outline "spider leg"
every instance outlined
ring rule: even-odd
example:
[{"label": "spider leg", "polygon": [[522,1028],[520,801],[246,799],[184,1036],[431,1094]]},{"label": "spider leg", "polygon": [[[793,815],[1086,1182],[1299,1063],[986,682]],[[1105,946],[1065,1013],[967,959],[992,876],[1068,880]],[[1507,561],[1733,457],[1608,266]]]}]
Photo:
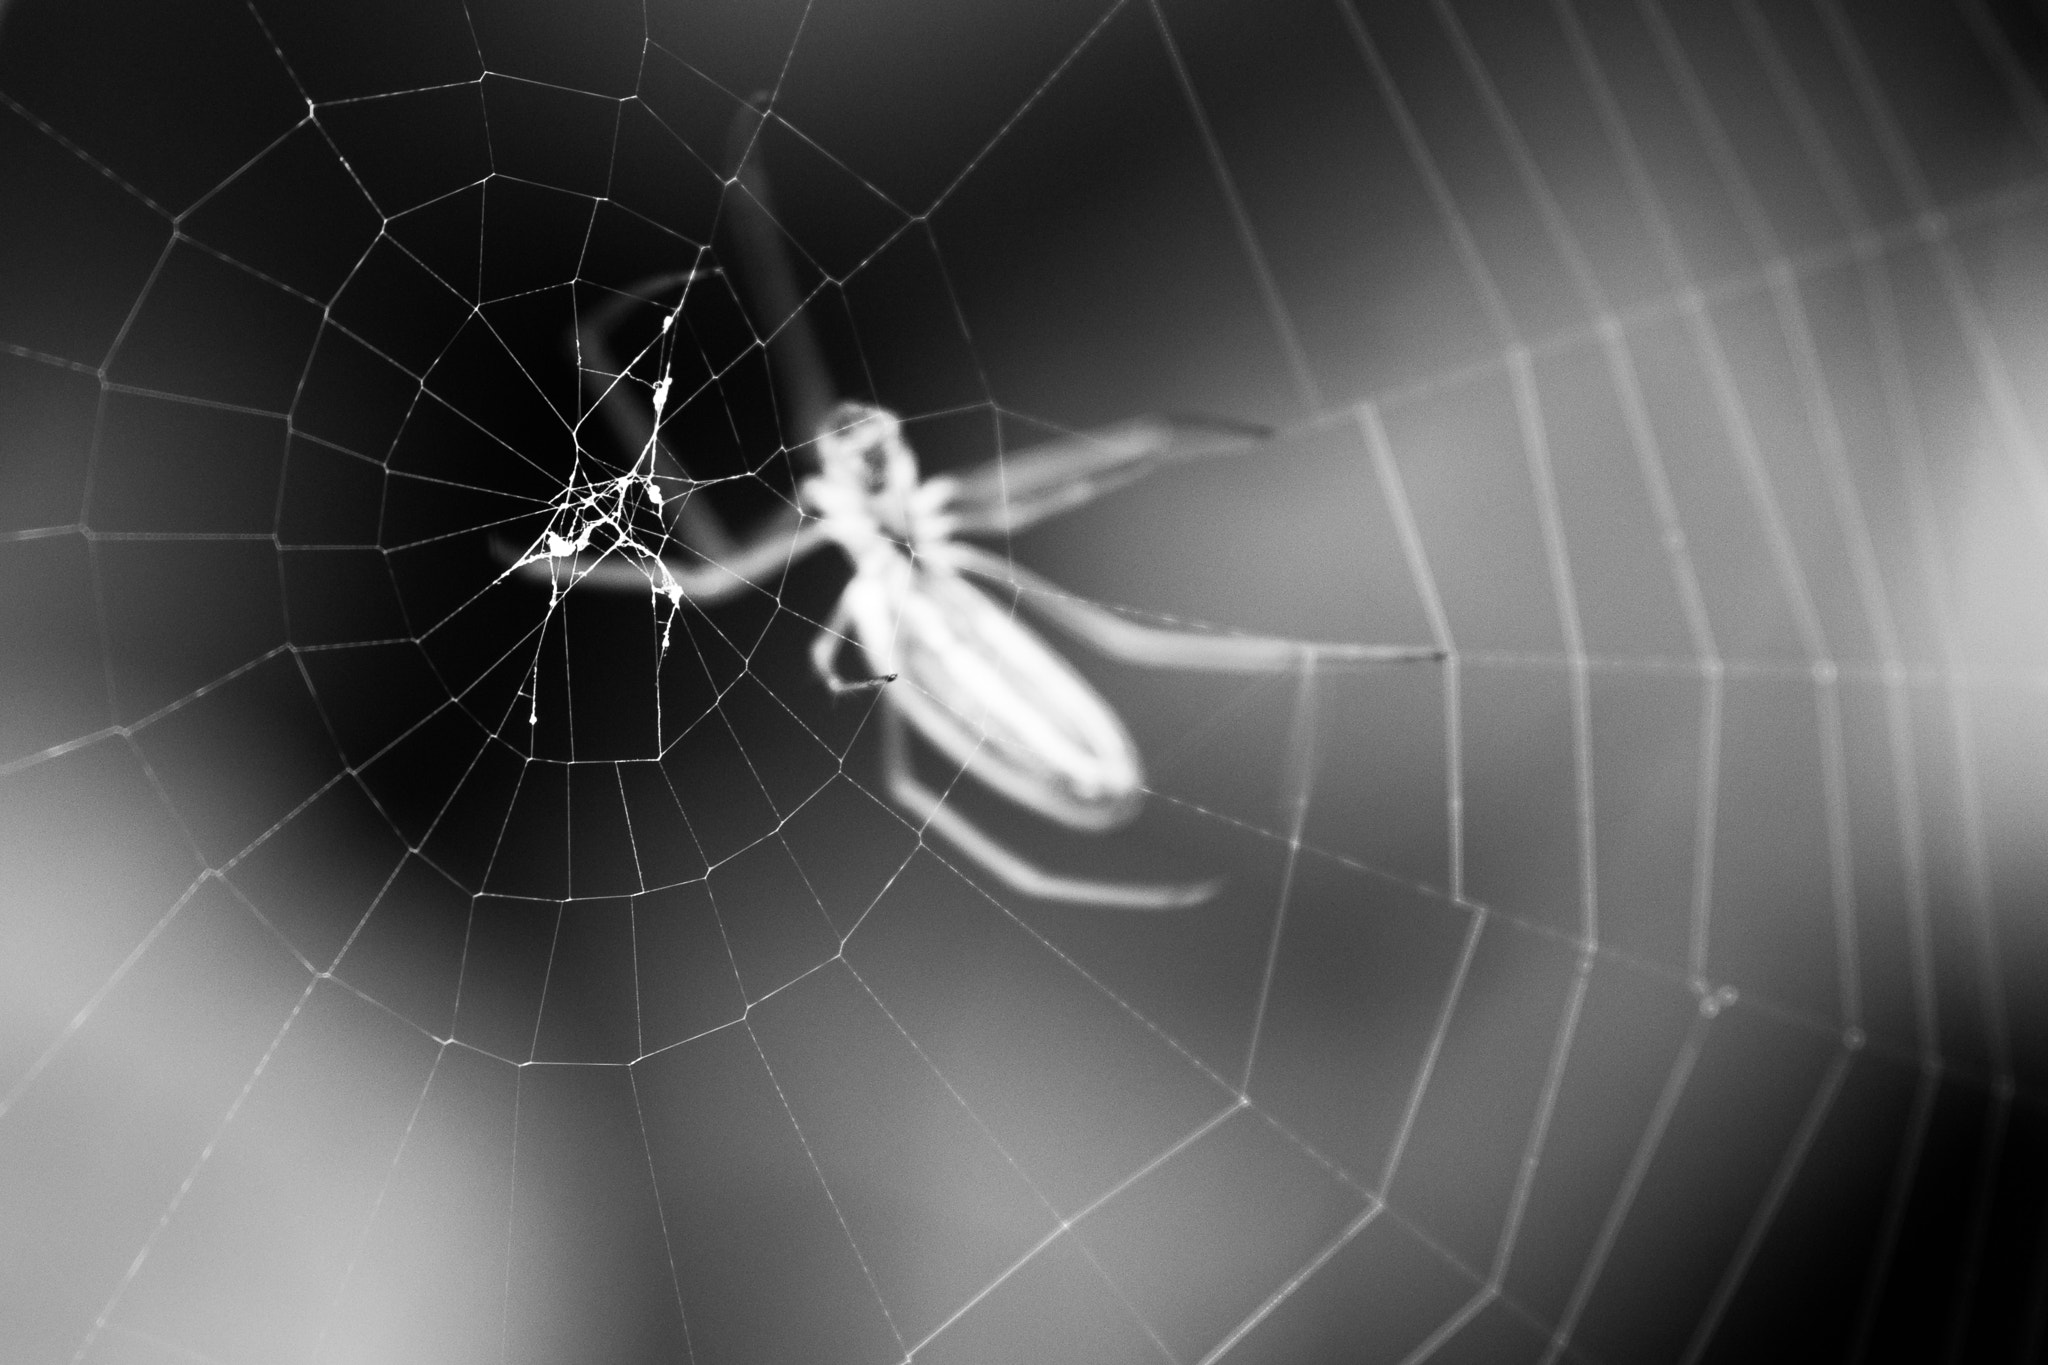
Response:
[{"label": "spider leg", "polygon": [[987,534],[1013,532],[1070,510],[1139,480],[1164,465],[1189,460],[1239,454],[1256,448],[1271,435],[1269,428],[1221,419],[1149,417],[1055,440],[1005,457],[951,478],[954,490],[945,510],[957,519],[960,532]]},{"label": "spider leg", "polygon": [[885,780],[891,797],[925,829],[937,834],[972,862],[1011,889],[1033,898],[1106,908],[1142,911],[1166,911],[1191,907],[1209,899],[1222,884],[1215,880],[1185,884],[1124,883],[1052,873],[1003,846],[917,778],[911,766],[905,723],[893,707],[884,706],[882,717]]},{"label": "spider leg", "polygon": [[862,679],[848,679],[837,670],[836,661],[839,652],[849,642],[844,632],[851,616],[842,601],[835,609],[813,641],[810,652],[811,663],[814,671],[835,697],[852,692],[873,690],[895,680],[896,674],[881,675]]},{"label": "spider leg", "polygon": [[1224,672],[1277,672],[1309,663],[1371,665],[1442,661],[1446,651],[1434,646],[1387,646],[1305,641],[1269,636],[1224,634],[1150,626],[1129,620],[1100,605],[1071,595],[1040,575],[972,545],[949,546],[954,563],[965,573],[1018,589],[1021,602],[1102,654],[1145,667]]}]

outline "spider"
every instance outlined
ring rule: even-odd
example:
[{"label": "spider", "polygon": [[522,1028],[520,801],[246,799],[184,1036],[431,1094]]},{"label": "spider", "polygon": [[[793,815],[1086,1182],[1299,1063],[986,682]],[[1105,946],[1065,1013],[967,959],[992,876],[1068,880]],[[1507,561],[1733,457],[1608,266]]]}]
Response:
[{"label": "spider", "polygon": [[[773,214],[767,178],[753,147],[766,108],[759,99],[743,108],[732,130],[728,203],[750,309],[762,325],[784,318],[766,344],[779,395],[812,450],[816,470],[799,482],[797,503],[739,540],[700,498],[665,499],[652,471],[669,455],[658,436],[669,381],[655,386],[651,416],[627,400],[609,338],[628,308],[707,273],[688,270],[650,278],[580,319],[576,331],[587,386],[626,447],[642,453],[632,472],[583,496],[582,532],[570,537],[552,529],[523,555],[497,541],[507,572],[549,582],[618,590],[651,591],[702,609],[765,588],[798,558],[836,544],[853,571],[809,654],[815,673],[835,695],[878,688],[886,791],[917,822],[1009,888],[1040,899],[1135,910],[1169,910],[1205,901],[1221,883],[1156,884],[1081,878],[1045,869],[1003,845],[920,780],[911,765],[911,732],[988,788],[1050,822],[1083,832],[1113,831],[1136,816],[1146,787],[1140,752],[1118,715],[1066,660],[975,580],[1017,590],[1019,603],[1097,652],[1144,667],[1266,673],[1313,666],[1318,659],[1378,665],[1441,660],[1438,648],[1329,643],[1151,627],[1064,592],[1043,577],[960,538],[1012,534],[1181,461],[1251,452],[1271,433],[1240,422],[1146,417],[1036,446],[962,474],[921,477],[896,413],[872,404],[836,398]],[[682,556],[651,551],[628,535],[623,501],[632,486],[646,489]],[[849,679],[837,665],[846,644],[858,646],[869,676]],[[592,551],[592,525],[608,520],[612,544]],[[617,515],[598,504],[616,498]]]}]

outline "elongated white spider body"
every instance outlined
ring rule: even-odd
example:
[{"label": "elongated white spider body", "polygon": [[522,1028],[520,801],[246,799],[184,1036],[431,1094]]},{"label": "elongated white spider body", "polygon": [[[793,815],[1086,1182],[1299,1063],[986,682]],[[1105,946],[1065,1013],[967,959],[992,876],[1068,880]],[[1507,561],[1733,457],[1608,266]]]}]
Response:
[{"label": "elongated white spider body", "polygon": [[878,674],[897,677],[884,700],[938,750],[1017,803],[1071,828],[1100,831],[1124,824],[1136,811],[1144,784],[1135,742],[1102,697],[1036,633],[1015,620],[986,594],[952,571],[905,565],[906,574],[854,579],[841,602],[863,651]]},{"label": "elongated white spider body", "polygon": [[[693,485],[660,436],[669,379],[652,384],[652,416],[627,398],[630,370],[611,359],[608,336],[630,303],[700,278],[696,270],[651,279],[581,320],[575,333],[586,383],[636,461],[627,475],[565,491],[548,528],[524,553],[497,541],[507,571],[551,584],[644,591],[701,609],[772,585],[792,562],[829,543],[843,550],[853,572],[811,650],[816,673],[835,694],[878,688],[887,792],[914,820],[1008,886],[1034,896],[1106,907],[1159,910],[1199,903],[1218,883],[1142,884],[1070,876],[1036,866],[981,829],[917,777],[908,741],[912,732],[978,782],[1046,820],[1083,832],[1111,831],[1134,818],[1146,790],[1139,749],[1112,707],[1049,643],[974,580],[1014,590],[1018,606],[1101,653],[1143,667],[1251,673],[1314,668],[1320,661],[1370,665],[1442,659],[1438,648],[1303,641],[1146,625],[1063,591],[1037,575],[960,537],[1007,534],[1084,504],[1169,464],[1262,451],[1268,432],[1241,423],[1144,418],[1046,443],[964,473],[922,479],[895,413],[871,404],[835,400],[752,149],[763,112],[749,105],[734,124],[729,208],[756,321],[776,325],[767,342],[781,398],[817,464],[797,489],[797,504],[741,540],[692,492],[667,498],[657,480]],[[627,503],[643,489],[681,554],[652,549],[633,534]],[[870,676],[847,680],[835,665],[848,643],[857,646]]]},{"label": "elongated white spider body", "polygon": [[1135,743],[1106,701],[1042,639],[968,579],[945,507],[956,490],[949,479],[916,483],[916,470],[893,413],[864,405],[841,404],[818,442],[823,473],[806,480],[801,491],[831,538],[844,547],[855,566],[826,634],[819,636],[819,670],[838,687],[846,687],[831,666],[847,627],[875,677],[893,680],[883,700],[940,752],[1019,805],[1072,828],[1099,832],[1127,822],[1138,808],[1143,788],[1142,766]]}]

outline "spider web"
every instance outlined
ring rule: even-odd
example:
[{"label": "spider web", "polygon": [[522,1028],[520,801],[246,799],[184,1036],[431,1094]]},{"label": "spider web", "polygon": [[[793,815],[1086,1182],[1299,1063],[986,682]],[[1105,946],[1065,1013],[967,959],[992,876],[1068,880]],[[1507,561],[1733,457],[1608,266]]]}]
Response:
[{"label": "spider web", "polygon": [[[2034,21],[1984,4],[1183,6],[1151,0],[1023,7],[1000,20],[907,5],[206,4],[14,6],[0,38],[0,601],[4,1067],[0,1072],[1,1355],[22,1361],[551,1360],[1626,1360],[1785,1357],[2035,1358],[2048,1299],[2040,998],[2048,751],[2048,468],[2042,456],[2048,145]],[[787,504],[798,472],[752,319],[720,258],[724,130],[755,89],[774,92],[762,157],[838,383],[899,413],[928,470],[959,469],[1139,412],[1214,411],[1281,429],[1262,453],[1157,476],[1002,547],[1071,590],[1148,619],[1450,651],[1434,667],[1221,680],[1078,661],[1133,728],[1150,766],[1146,814],[1111,839],[1060,839],[959,779],[946,797],[1033,858],[1122,876],[1223,877],[1200,909],[1130,916],[1030,902],[993,883],[885,799],[869,701],[833,703],[803,657],[846,573],[818,554],[763,591],[709,610],[510,580],[489,542],[658,531],[630,438],[609,428],[565,336],[650,275],[698,269],[691,286],[625,309],[616,377],[690,466],[685,497],[743,529]]]}]

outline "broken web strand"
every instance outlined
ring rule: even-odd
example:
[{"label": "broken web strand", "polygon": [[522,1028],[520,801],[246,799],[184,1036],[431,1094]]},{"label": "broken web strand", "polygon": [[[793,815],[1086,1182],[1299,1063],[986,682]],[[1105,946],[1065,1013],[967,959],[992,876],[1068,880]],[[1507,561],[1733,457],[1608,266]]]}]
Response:
[{"label": "broken web strand", "polygon": [[[667,499],[656,477],[660,433],[673,383],[672,330],[688,300],[691,283],[717,271],[698,268],[685,277],[681,298],[663,314],[659,336],[647,349],[660,351],[663,372],[651,391],[652,418],[647,439],[626,472],[607,479],[586,482],[581,476],[586,458],[580,447],[564,489],[558,494],[548,524],[528,550],[505,569],[501,579],[534,564],[546,564],[550,573],[549,619],[589,567],[581,558],[597,544],[597,561],[616,553],[635,562],[646,576],[652,601],[665,601],[659,654],[665,657],[671,642],[674,620],[686,596],[663,555],[668,537],[649,545],[636,525],[644,507],[661,517]],[[538,660],[525,679],[529,726],[538,726]],[[614,376],[601,402],[621,401],[613,391],[626,375]],[[688,498],[697,486],[693,479],[680,494]]]}]

